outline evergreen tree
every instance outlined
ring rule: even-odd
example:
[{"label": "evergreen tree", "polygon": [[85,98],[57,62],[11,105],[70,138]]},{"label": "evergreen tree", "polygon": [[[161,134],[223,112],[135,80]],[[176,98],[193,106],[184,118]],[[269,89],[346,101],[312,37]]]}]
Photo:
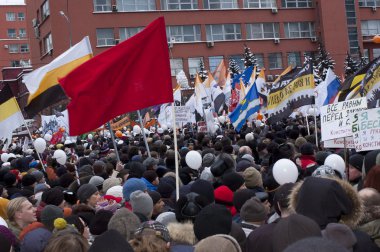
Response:
[{"label": "evergreen tree", "polygon": [[206,70],[205,69],[204,63],[202,58],[200,61],[199,68],[200,66],[200,71],[198,73],[199,76],[203,83],[205,81],[208,76],[208,71]]},{"label": "evergreen tree", "polygon": [[345,78],[349,77],[350,76],[355,73],[358,69],[358,64],[351,56],[349,52],[347,52],[347,56],[346,56],[344,64],[345,70]]},{"label": "evergreen tree", "polygon": [[231,58],[229,60],[229,70],[231,74],[231,78],[233,78],[236,74],[240,74],[240,69],[235,60]]},{"label": "evergreen tree", "polygon": [[318,55],[316,61],[317,62],[316,66],[318,75],[320,76],[322,80],[325,80],[326,75],[328,68],[334,69],[335,61],[331,58],[330,54],[326,51],[322,43],[319,43],[318,51]]},{"label": "evergreen tree", "polygon": [[368,58],[363,55],[360,48],[358,48],[359,52],[359,60],[360,60],[357,66],[358,69],[361,69],[362,68],[368,64]]},{"label": "evergreen tree", "polygon": [[245,68],[252,66],[254,67],[256,66],[257,68],[257,60],[254,54],[252,53],[250,48],[245,45],[244,46],[244,58],[242,59],[244,63]]}]

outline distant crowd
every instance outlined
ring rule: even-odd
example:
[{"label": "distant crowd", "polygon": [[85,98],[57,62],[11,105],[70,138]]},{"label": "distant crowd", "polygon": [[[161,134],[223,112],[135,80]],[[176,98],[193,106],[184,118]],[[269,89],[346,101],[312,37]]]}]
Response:
[{"label": "distant crowd", "polygon": [[[301,118],[289,119],[271,125],[259,124],[245,127],[238,133],[223,124],[216,134],[198,133],[196,129],[184,129],[177,132],[178,174],[176,168],[173,131],[169,129],[146,132],[149,154],[141,134],[135,134],[127,129],[121,130],[114,141],[101,131],[92,133],[91,137],[78,137],[76,142],[67,141],[47,147],[41,155],[42,164],[31,142],[27,147],[17,138],[1,152],[0,171],[0,252],[84,251],[187,252],[244,252],[352,251],[380,251],[380,150],[358,153],[348,149],[325,149],[322,142],[316,142],[320,137],[320,130],[307,129]],[[52,156],[58,148],[65,152],[67,161],[62,165]],[[291,169],[283,160],[291,160],[296,168],[294,181],[290,175]],[[194,153],[202,158],[199,166],[194,167]],[[347,160],[347,167],[341,165],[340,160]],[[177,195],[177,181],[179,185],[179,195]],[[279,166],[282,173],[277,173]]]}]

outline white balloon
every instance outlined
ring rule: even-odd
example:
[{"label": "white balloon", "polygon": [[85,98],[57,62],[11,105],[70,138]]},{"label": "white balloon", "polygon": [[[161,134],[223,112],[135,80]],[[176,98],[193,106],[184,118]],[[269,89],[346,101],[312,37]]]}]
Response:
[{"label": "white balloon", "polygon": [[163,131],[168,130],[168,126],[166,124],[162,124],[161,127]]},{"label": "white balloon", "polygon": [[11,158],[16,158],[17,156],[13,153],[9,153],[8,155],[8,159]]},{"label": "white balloon", "polygon": [[52,137],[52,135],[50,134],[46,134],[45,133],[44,138],[46,141],[51,141]]},{"label": "white balloon", "polygon": [[346,176],[345,175],[345,163],[342,157],[336,154],[331,154],[325,159],[324,164],[325,165],[329,166],[333,169],[339,172],[342,177]]},{"label": "white balloon", "polygon": [[136,135],[141,133],[141,129],[140,126],[136,125],[134,125],[133,128],[133,133],[136,134]]},{"label": "white balloon", "polygon": [[5,163],[5,161],[6,163],[9,157],[9,154],[7,153],[2,153],[1,156],[1,161]]},{"label": "white balloon", "polygon": [[252,132],[245,135],[245,139],[248,143],[249,142],[254,140],[254,135]]},{"label": "white balloon", "polygon": [[65,152],[62,150],[56,150],[54,153],[53,158],[55,158],[59,164],[64,165],[66,162],[67,157]]},{"label": "white balloon", "polygon": [[92,138],[93,140],[93,135],[92,134],[88,134],[87,137],[87,138],[91,140]]},{"label": "white balloon", "polygon": [[35,148],[38,153],[43,153],[46,148],[46,143],[45,139],[41,138],[37,138],[34,142],[34,146]]},{"label": "white balloon", "polygon": [[221,124],[224,124],[226,120],[225,116],[219,116],[218,119]]},{"label": "white balloon", "polygon": [[200,153],[192,150],[187,153],[185,159],[187,165],[191,168],[197,170],[201,167],[202,163],[202,157]]},{"label": "white balloon", "polygon": [[158,134],[161,134],[165,131],[161,128],[158,128],[157,131]]},{"label": "white balloon", "polygon": [[273,174],[274,178],[279,185],[282,185],[286,183],[293,183],[297,181],[298,175],[298,170],[296,164],[292,161],[288,159],[280,159],[274,164],[273,169]]}]

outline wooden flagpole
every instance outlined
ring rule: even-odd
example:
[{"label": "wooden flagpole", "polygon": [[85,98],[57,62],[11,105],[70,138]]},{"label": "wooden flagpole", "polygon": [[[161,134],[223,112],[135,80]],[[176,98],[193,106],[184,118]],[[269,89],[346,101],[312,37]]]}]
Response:
[{"label": "wooden flagpole", "polygon": [[110,120],[107,124],[108,124],[110,133],[111,135],[111,137],[115,151],[115,152],[118,162],[120,162],[120,159],[117,147],[115,140],[114,134],[111,124]]}]

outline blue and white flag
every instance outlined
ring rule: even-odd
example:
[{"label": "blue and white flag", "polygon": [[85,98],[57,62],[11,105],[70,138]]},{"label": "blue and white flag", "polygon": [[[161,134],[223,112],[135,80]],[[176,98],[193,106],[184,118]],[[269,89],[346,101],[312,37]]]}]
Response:
[{"label": "blue and white flag", "polygon": [[321,83],[314,89],[315,97],[316,97],[315,102],[316,106],[319,107],[333,103],[334,100],[339,91],[340,85],[340,81],[330,67],[327,72],[325,81]]},{"label": "blue and white flag", "polygon": [[240,131],[240,130],[245,123],[247,119],[250,116],[256,112],[260,111],[260,101],[256,86],[254,85],[248,92],[245,97],[238,105],[233,112],[228,115],[228,116],[236,131]]},{"label": "blue and white flag", "polygon": [[252,66],[250,66],[246,68],[243,73],[235,75],[231,83],[232,88],[234,89],[236,84],[238,84],[240,83],[240,79],[242,79],[243,82],[246,87],[249,83],[253,72],[254,67]]}]

